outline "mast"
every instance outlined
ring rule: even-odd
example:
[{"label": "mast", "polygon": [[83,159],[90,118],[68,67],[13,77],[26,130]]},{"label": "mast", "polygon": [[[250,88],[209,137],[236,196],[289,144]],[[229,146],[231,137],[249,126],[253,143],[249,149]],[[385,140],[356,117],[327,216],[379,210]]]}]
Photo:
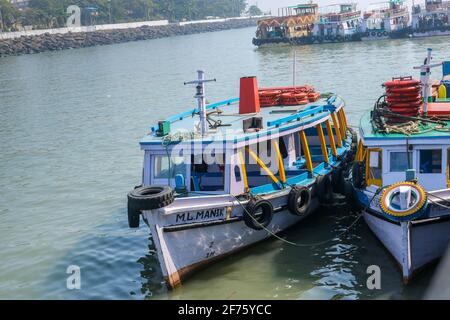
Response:
[{"label": "mast", "polygon": [[206,108],[205,87],[205,83],[209,82],[216,81],[216,79],[205,80],[204,75],[204,71],[198,70],[197,72],[198,76],[197,80],[190,81],[184,83],[184,85],[191,84],[196,84],[196,95],[193,97],[197,99],[198,106],[198,110],[200,118],[200,123],[201,133],[203,137],[207,135],[208,129],[208,125],[206,117]]},{"label": "mast", "polygon": [[423,115],[427,117],[428,98],[429,100],[430,92],[430,88],[431,84],[430,82],[431,68],[437,67],[442,65],[442,63],[431,64],[432,55],[432,49],[428,47],[427,52],[427,57],[425,60],[423,65],[414,67],[414,69],[419,69],[420,71],[420,80],[422,88],[423,106]]}]

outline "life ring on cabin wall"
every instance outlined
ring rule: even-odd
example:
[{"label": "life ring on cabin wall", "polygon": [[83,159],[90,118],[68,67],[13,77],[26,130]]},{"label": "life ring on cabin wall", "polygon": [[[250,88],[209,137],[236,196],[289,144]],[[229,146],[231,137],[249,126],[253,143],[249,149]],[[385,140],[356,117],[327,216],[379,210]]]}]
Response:
[{"label": "life ring on cabin wall", "polygon": [[419,184],[409,181],[404,182],[400,182],[392,185],[383,190],[379,204],[384,215],[391,220],[399,222],[404,221],[410,221],[420,217],[425,213],[427,204],[427,198],[425,190]]},{"label": "life ring on cabin wall", "polygon": [[243,219],[246,226],[252,229],[257,230],[261,230],[267,227],[271,223],[273,215],[273,207],[270,201],[262,199],[251,199],[245,208],[243,215]]},{"label": "life ring on cabin wall", "polygon": [[288,205],[289,211],[293,214],[297,216],[304,217],[309,213],[309,209],[311,200],[311,193],[308,187],[295,187],[289,192]]}]

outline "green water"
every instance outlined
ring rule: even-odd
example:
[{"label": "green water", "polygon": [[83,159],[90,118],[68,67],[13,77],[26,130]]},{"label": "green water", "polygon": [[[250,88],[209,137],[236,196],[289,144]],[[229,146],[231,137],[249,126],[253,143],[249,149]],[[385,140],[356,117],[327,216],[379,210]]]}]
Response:
[{"label": "green water", "polygon": [[[343,210],[323,211],[282,235],[288,240],[306,244],[332,238],[330,243],[315,247],[293,247],[278,240],[268,240],[208,268],[194,276],[181,288],[171,292],[166,290],[147,228],[143,226],[138,230],[128,230],[126,218],[126,192],[140,182],[142,158],[137,141],[155,121],[195,106],[192,88],[183,86],[183,82],[194,78],[199,67],[219,81],[207,87],[208,100],[215,101],[238,95],[239,76],[257,75],[261,86],[288,85],[292,82],[292,56],[295,49],[297,58],[297,83],[312,83],[318,90],[340,93],[347,101],[347,113],[351,124],[357,125],[360,116],[382,92],[381,83],[393,76],[417,74],[411,67],[424,61],[427,47],[435,49],[435,61],[443,59],[450,49],[449,38],[431,38],[419,40],[399,40],[300,47],[277,47],[256,49],[251,44],[254,28],[244,29],[41,54],[1,58],[0,63],[0,298],[89,299],[152,299],[207,298],[229,299],[252,298],[283,299],[324,299],[421,298],[433,272],[432,268],[424,272],[408,288],[402,285],[401,276],[393,260],[374,237],[362,221],[343,237],[335,238],[356,218]],[[382,290],[366,289],[367,265],[380,265]],[[81,290],[70,290],[66,287],[68,265],[81,266]]]}]

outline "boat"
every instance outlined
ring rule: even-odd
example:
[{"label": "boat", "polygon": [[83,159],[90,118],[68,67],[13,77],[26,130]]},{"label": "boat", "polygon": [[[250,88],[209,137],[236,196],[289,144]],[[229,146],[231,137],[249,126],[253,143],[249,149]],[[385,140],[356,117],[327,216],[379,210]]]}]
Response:
[{"label": "boat", "polygon": [[313,31],[314,35],[314,42],[320,43],[334,42],[361,41],[359,34],[362,21],[361,16],[361,11],[357,10],[357,3],[342,3],[340,4],[328,5],[320,9],[320,21],[315,26]]},{"label": "boat", "polygon": [[[383,84],[387,92],[377,100],[374,109],[362,116],[359,131],[360,139],[355,159],[351,170],[356,202],[368,226],[396,260],[401,268],[403,280],[407,284],[417,272],[441,256],[447,248],[450,238],[450,61],[439,63],[431,63],[432,52],[429,48],[424,64],[414,68],[420,71],[420,79],[416,79],[411,76],[395,78]],[[442,66],[443,73],[441,79],[434,81],[430,80],[431,70]]]},{"label": "boat", "polygon": [[186,83],[196,86],[197,107],[160,121],[151,127],[151,131],[139,142],[144,154],[142,184],[128,193],[128,221],[131,228],[138,228],[141,219],[148,225],[164,278],[169,288],[177,287],[188,276],[206,265],[277,234],[313,214],[319,206],[332,203],[334,197],[347,199],[352,193],[352,186],[344,177],[349,165],[353,160],[357,148],[356,133],[348,127],[343,99],[335,94],[321,94],[310,85],[268,88],[259,88],[256,77],[245,77],[240,79],[239,97],[206,105],[205,89],[206,83],[215,79],[206,80],[203,71],[198,71],[197,79]]},{"label": "boat", "polygon": [[408,36],[409,29],[410,15],[407,5],[405,5],[403,0],[392,0],[385,2],[371,4],[368,10],[363,13],[363,21],[361,29],[361,38],[363,41],[372,40],[379,40],[391,38],[403,38]]},{"label": "boat", "polygon": [[302,44],[312,43],[314,25],[319,21],[318,5],[314,3],[308,3],[298,5],[280,8],[278,10],[278,16],[261,19],[257,23],[256,37],[251,41],[255,46],[259,46],[271,44],[283,44],[304,43]]},{"label": "boat", "polygon": [[414,5],[412,9],[412,27],[411,33],[412,37],[420,37],[439,36],[450,35],[450,1],[434,0],[427,0],[424,5]]},{"label": "boat", "polygon": [[286,44],[299,45],[344,42],[360,40],[359,33],[359,29],[361,22],[361,11],[357,11],[357,3],[345,3],[326,6],[319,9],[317,4],[309,3],[279,9],[279,17],[273,18],[268,18],[258,21],[256,36],[253,40],[254,45],[259,46],[270,44],[278,44],[282,43]]}]

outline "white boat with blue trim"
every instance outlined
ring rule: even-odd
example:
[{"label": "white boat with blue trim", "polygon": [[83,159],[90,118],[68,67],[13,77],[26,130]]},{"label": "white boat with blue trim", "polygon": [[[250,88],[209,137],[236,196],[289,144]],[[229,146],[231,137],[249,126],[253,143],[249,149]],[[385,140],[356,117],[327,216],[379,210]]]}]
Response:
[{"label": "white boat with blue trim", "polygon": [[299,86],[272,88],[259,88],[255,77],[241,78],[240,83],[240,97],[206,105],[204,90],[205,84],[204,73],[199,71],[197,80],[187,83],[196,85],[198,107],[160,122],[139,142],[144,154],[142,185],[128,193],[128,217],[130,227],[135,228],[139,226],[140,217],[149,226],[163,274],[170,289],[176,287],[187,276],[200,267],[280,232],[309,216],[322,204],[329,204],[333,199],[333,191],[351,196],[352,187],[344,178],[344,171],[353,160],[357,145],[356,136],[348,127],[344,110],[344,102],[338,95],[317,93],[312,86]]},{"label": "white boat with blue trim", "polygon": [[[403,279],[406,284],[417,271],[441,256],[447,247],[450,239],[450,93],[450,62],[431,63],[431,49],[430,48],[424,64],[414,68],[420,70],[420,81],[409,77],[395,78],[385,83],[386,94],[379,98],[374,109],[362,118],[360,126],[360,140],[352,171],[352,178],[356,193],[356,199],[363,211],[364,218],[370,228],[392,255],[401,267]],[[443,76],[437,81],[430,80],[431,70],[436,67],[443,68]]]}]

